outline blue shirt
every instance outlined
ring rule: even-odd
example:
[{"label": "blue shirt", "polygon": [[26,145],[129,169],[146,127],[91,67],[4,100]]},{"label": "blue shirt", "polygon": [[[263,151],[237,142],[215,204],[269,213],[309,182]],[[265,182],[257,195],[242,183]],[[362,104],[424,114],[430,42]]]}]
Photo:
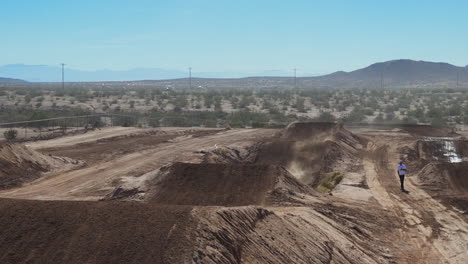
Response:
[{"label": "blue shirt", "polygon": [[406,166],[404,165],[399,165],[397,168],[399,175],[406,175]]}]

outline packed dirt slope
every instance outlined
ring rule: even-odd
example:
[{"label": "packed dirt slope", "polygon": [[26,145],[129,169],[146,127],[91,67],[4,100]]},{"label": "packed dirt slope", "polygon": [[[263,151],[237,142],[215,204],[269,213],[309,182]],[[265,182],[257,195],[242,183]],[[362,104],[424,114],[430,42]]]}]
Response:
[{"label": "packed dirt slope", "polygon": [[272,165],[236,164],[198,164],[176,163],[171,166],[163,169],[153,178],[148,180],[138,193],[145,192],[145,200],[151,203],[185,205],[198,205],[205,206],[209,205],[228,206],[257,205],[271,204],[276,199],[288,199],[294,199],[294,196],[314,193],[313,189],[298,182],[288,171],[281,167]]},{"label": "packed dirt slope", "polygon": [[353,214],[359,211],[355,208],[345,208],[328,204],[315,204],[310,206],[276,207],[247,207],[219,208],[207,210],[203,208],[194,208],[194,215],[200,218],[195,234],[197,241],[193,253],[193,259],[195,263],[317,263],[394,263],[395,259],[393,255],[396,248],[377,237],[396,238],[389,230],[392,226],[371,214]]},{"label": "packed dirt slope", "polygon": [[427,165],[417,174],[420,185],[426,188],[428,188],[434,191],[442,192],[442,191],[459,193],[461,194],[468,193],[468,162],[461,162],[452,164],[442,163],[430,163]]},{"label": "packed dirt slope", "polygon": [[362,150],[367,144],[366,140],[357,136],[342,127],[342,125],[331,123],[306,123],[296,122],[291,124],[283,131],[279,134],[278,138],[268,143],[260,149],[256,157],[255,163],[264,164],[278,164],[286,168],[304,183],[315,187],[324,177],[328,173],[335,171],[352,172],[357,169],[355,165],[359,163],[359,156]]},{"label": "packed dirt slope", "polygon": [[20,144],[0,144],[0,190],[16,187],[41,177],[46,172],[66,168],[80,163],[71,159],[45,155],[35,151]]},{"label": "packed dirt slope", "polygon": [[190,261],[191,238],[187,237],[188,231],[193,225],[190,215],[191,207],[162,206],[153,204],[102,202],[36,201],[0,199],[0,226],[0,263],[136,263],[186,263]]},{"label": "packed dirt slope", "polygon": [[[283,130],[243,129],[237,130],[177,129],[132,132],[100,138],[96,135],[83,142],[79,139],[68,138],[63,148],[54,140],[29,144],[45,154],[61,155],[85,161],[85,165],[63,172],[49,174],[20,187],[0,191],[0,196],[14,199],[0,199],[0,262],[29,263],[316,263],[465,263],[468,258],[468,216],[460,205],[467,193],[463,186],[465,165],[462,146],[457,143],[439,145],[438,140],[452,141],[446,133],[443,139],[433,138],[441,131],[424,127],[424,134],[418,134],[418,126],[409,133],[405,128],[378,129],[357,127],[349,129],[337,124],[321,123],[295,123]],[[331,172],[342,172],[345,178],[328,194],[313,190],[321,180]],[[400,158],[407,163],[409,170],[406,186],[410,193],[400,192],[396,166]],[[428,142],[428,149],[420,150],[420,141]],[[445,146],[433,152],[430,146]],[[457,186],[457,195],[447,196]],[[429,187],[447,192],[435,193]],[[62,200],[94,200],[90,201],[66,201]]]}]

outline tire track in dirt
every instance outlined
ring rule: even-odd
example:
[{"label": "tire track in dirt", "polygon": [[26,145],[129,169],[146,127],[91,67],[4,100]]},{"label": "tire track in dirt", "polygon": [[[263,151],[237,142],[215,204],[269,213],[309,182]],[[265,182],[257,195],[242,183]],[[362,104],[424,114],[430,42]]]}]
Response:
[{"label": "tire track in dirt", "polygon": [[381,140],[375,139],[374,143],[369,145],[369,152],[364,161],[364,166],[369,187],[377,200],[382,206],[401,219],[399,232],[403,241],[401,253],[403,259],[407,259],[409,263],[465,263],[468,256],[466,249],[468,245],[468,227],[466,222],[453,211],[446,208],[412,183],[410,179],[405,180],[406,185],[411,192],[406,194],[399,191],[399,180],[393,169],[389,165],[397,162],[399,158],[398,147],[410,144],[400,139],[393,141],[387,138]]}]

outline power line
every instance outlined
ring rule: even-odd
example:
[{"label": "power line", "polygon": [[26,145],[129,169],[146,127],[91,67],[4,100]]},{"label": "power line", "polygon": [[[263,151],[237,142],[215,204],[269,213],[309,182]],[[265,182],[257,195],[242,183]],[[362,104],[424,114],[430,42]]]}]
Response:
[{"label": "power line", "polygon": [[60,64],[62,68],[62,90],[64,90],[64,68],[65,64],[63,63]]},{"label": "power line", "polygon": [[382,69],[380,78],[381,86],[382,91],[384,87],[384,82],[383,77],[384,79],[383,73],[384,75],[383,71]]},{"label": "power line", "polygon": [[192,67],[189,67],[189,87],[190,91],[192,87],[192,74],[191,73]]},{"label": "power line", "polygon": [[297,77],[296,73],[297,69],[295,67],[294,70],[294,88],[297,88]]}]

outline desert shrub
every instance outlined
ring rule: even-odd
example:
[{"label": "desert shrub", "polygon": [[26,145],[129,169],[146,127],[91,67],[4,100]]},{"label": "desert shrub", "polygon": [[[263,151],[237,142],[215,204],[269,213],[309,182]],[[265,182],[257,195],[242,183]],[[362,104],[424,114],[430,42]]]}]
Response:
[{"label": "desert shrub", "polygon": [[447,126],[447,120],[442,117],[433,117],[431,121],[431,125],[435,127],[443,127]]},{"label": "desert shrub", "polygon": [[306,112],[305,107],[305,99],[303,98],[298,97],[296,100],[296,102],[294,106],[292,106],[298,110],[296,111],[302,112]]},{"label": "desert shrub", "polygon": [[130,127],[134,127],[136,126],[138,122],[138,118],[136,117],[129,116],[125,116],[113,115],[112,118],[112,122],[114,126]]},{"label": "desert shrub", "polygon": [[365,120],[366,116],[365,115],[361,110],[361,109],[357,107],[354,109],[348,114],[343,118],[343,121],[347,123],[359,123]]},{"label": "desert shrub", "polygon": [[5,130],[4,135],[5,139],[10,140],[8,141],[13,140],[17,138],[18,131],[14,129],[10,129],[6,131]]},{"label": "desert shrub", "polygon": [[382,112],[381,112],[375,117],[373,122],[376,123],[383,123],[384,121],[384,116]]},{"label": "desert shrub", "polygon": [[315,119],[316,121],[327,122],[332,122],[336,121],[336,118],[329,112],[323,112],[316,118]]},{"label": "desert shrub", "polygon": [[154,118],[150,118],[149,120],[148,118],[148,124],[149,126],[154,128],[155,127],[159,127],[160,125],[159,119]]},{"label": "desert shrub", "polygon": [[321,181],[317,187],[318,190],[324,192],[330,192],[340,183],[343,178],[343,174],[339,172],[333,172],[333,173],[329,175]]}]

